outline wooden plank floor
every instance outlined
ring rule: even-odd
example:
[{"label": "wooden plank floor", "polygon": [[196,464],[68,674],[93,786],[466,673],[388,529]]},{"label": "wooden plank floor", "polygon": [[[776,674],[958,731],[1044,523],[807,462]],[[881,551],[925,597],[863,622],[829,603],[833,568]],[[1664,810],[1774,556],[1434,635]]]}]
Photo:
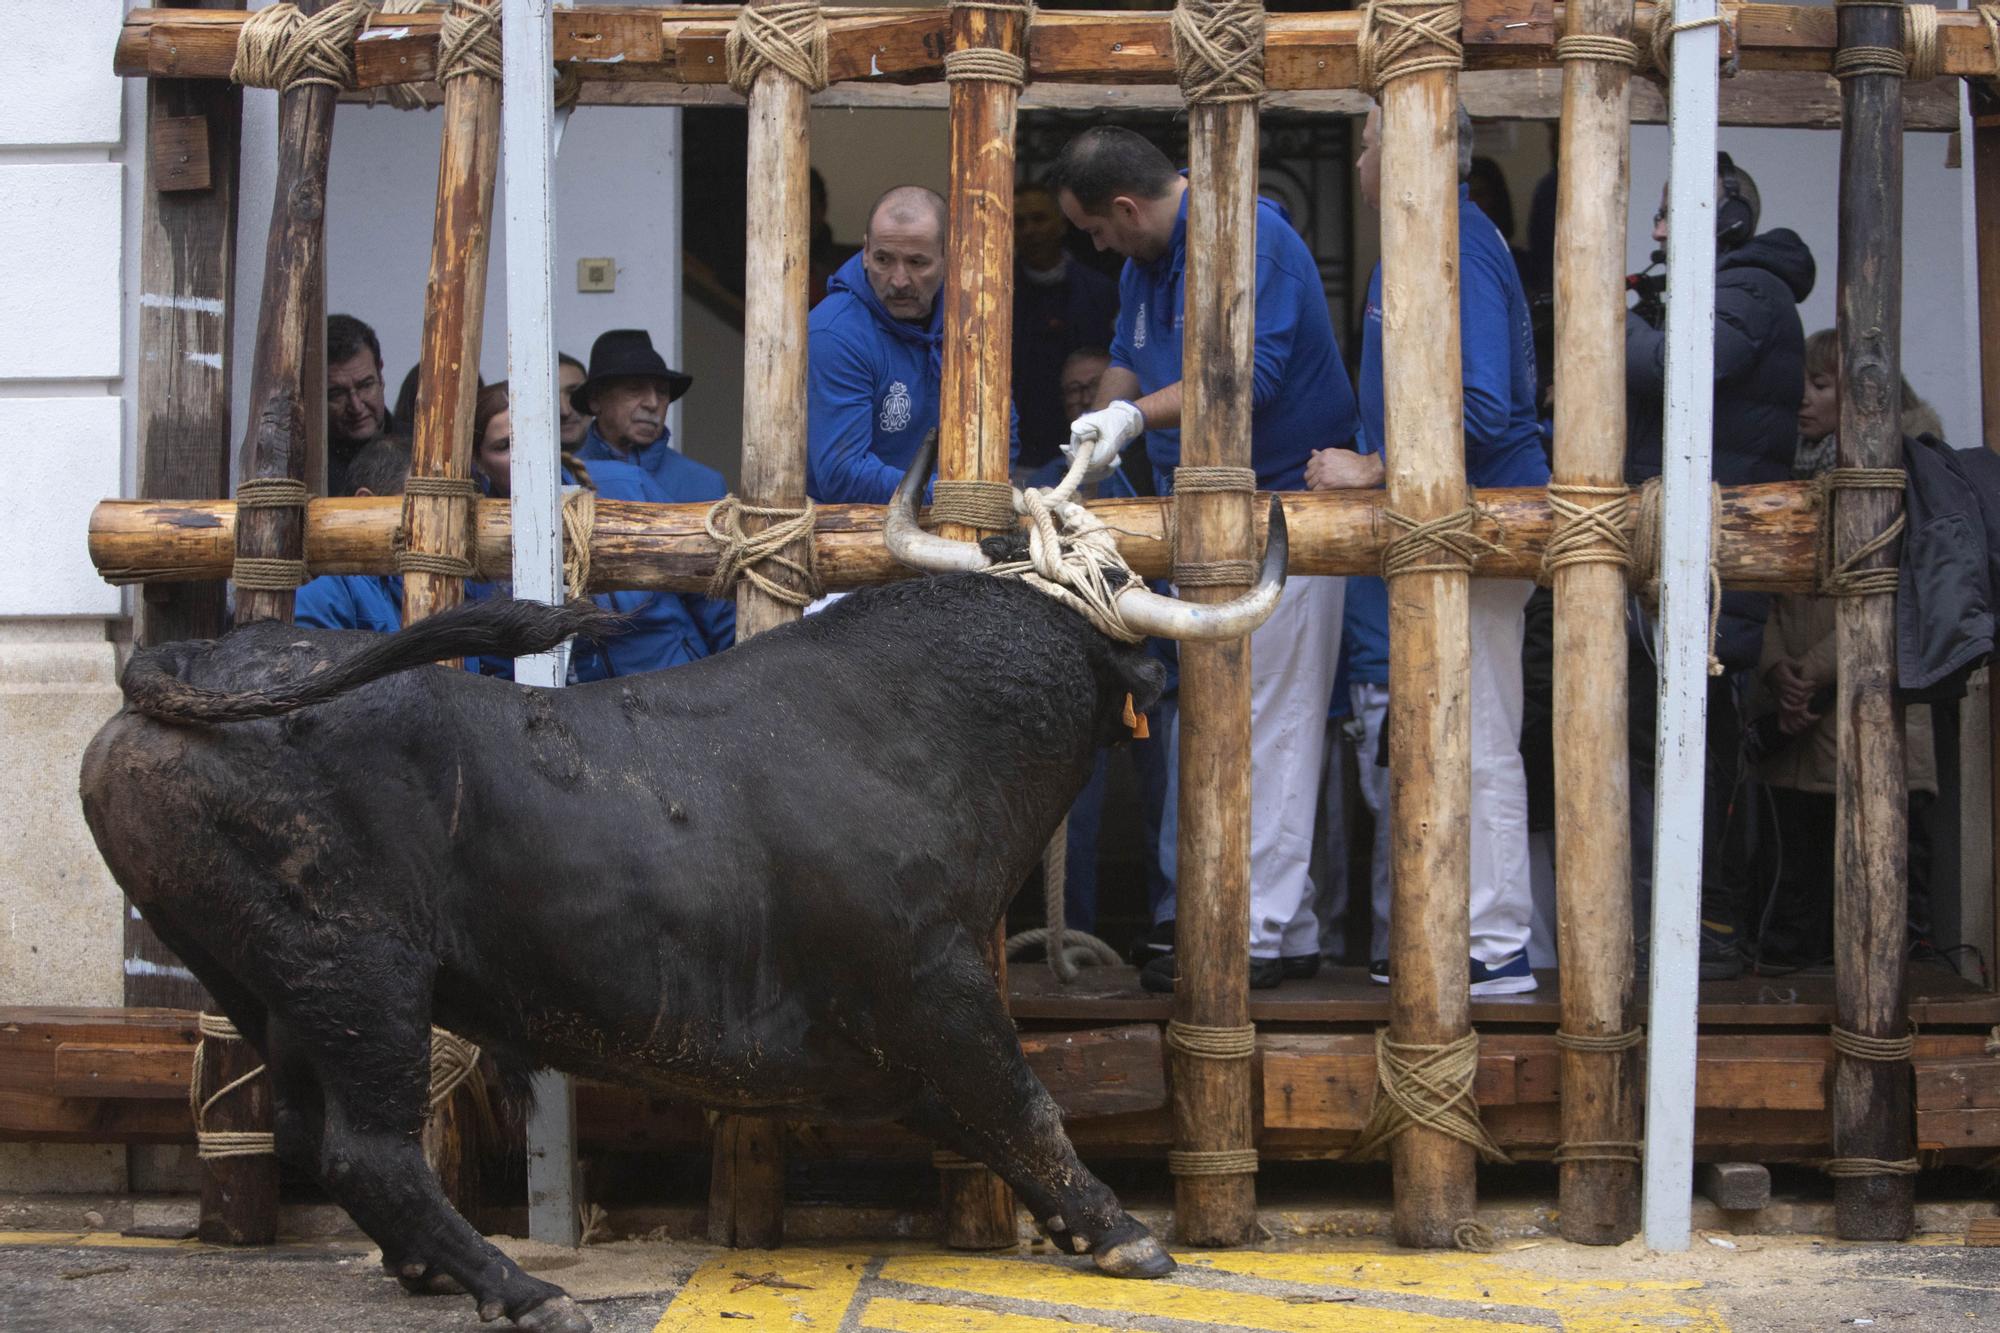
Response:
[{"label": "wooden plank floor", "polygon": [[[1042,962],[1022,962],[1008,967],[1011,1012],[1023,1025],[1149,1021],[1164,1022],[1171,1016],[1171,997],[1141,990],[1134,967],[1086,967],[1071,986],[1059,985]],[[1793,1027],[1823,1028],[1833,1021],[1834,982],[1829,969],[1771,977],[1750,976],[1702,984],[1699,1017],[1704,1026]],[[1363,968],[1329,968],[1311,980],[1286,982],[1276,989],[1250,992],[1250,1015],[1255,1024],[1382,1024],[1388,1021],[1388,987],[1372,983]],[[2000,1024],[2000,996],[1967,981],[1947,967],[1925,963],[1910,967],[1910,1012],[1921,1027]],[[1473,999],[1471,1020],[1478,1026],[1517,1025],[1553,1028],[1559,1018],[1559,973],[1542,970],[1535,993]],[[1644,986],[1639,991],[1643,1022]]]}]

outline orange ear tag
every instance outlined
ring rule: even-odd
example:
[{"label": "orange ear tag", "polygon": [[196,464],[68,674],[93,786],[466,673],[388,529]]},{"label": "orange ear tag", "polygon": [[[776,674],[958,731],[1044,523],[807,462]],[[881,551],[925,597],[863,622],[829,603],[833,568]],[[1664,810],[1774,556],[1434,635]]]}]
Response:
[{"label": "orange ear tag", "polygon": [[1125,699],[1122,722],[1131,730],[1133,739],[1149,739],[1150,733],[1147,718],[1136,711],[1132,694],[1128,692]]}]

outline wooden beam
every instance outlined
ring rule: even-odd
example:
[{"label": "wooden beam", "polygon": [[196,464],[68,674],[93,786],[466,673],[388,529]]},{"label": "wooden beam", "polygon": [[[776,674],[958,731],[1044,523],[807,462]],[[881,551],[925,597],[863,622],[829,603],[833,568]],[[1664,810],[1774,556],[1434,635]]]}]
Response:
[{"label": "wooden beam", "polygon": [[[1631,1030],[1635,977],[1632,911],[1625,572],[1614,563],[1576,563],[1554,571],[1553,712],[1556,806],[1555,870],[1564,1031],[1590,1040],[1617,1037]],[[1607,501],[1602,489],[1623,490],[1626,431],[1624,340],[1630,68],[1592,59],[1566,65],[1558,185],[1555,264],[1556,358],[1565,385],[1556,406],[1553,486],[1578,487],[1565,498],[1591,509]],[[1639,1084],[1635,1049],[1564,1050],[1564,1081],[1576,1094],[1563,1101],[1563,1141],[1588,1146],[1560,1167],[1559,1229],[1565,1239],[1584,1244],[1618,1244],[1632,1237],[1638,1225]],[[1630,37],[1630,8],[1619,0],[1571,0],[1566,35]],[[1632,1160],[1615,1160],[1616,1145],[1630,1143]]]},{"label": "wooden beam", "polygon": [[[238,513],[231,501],[106,500],[97,505],[90,520],[87,547],[100,574],[113,584],[172,582],[227,576]],[[1755,591],[1812,592],[1820,518],[1816,487],[1789,482],[1724,488],[1716,561],[1725,586]],[[705,590],[715,570],[716,547],[705,531],[706,504],[669,505],[599,500],[592,539],[591,589]],[[1391,528],[1381,515],[1387,501],[1379,490],[1282,493],[1289,532],[1291,574],[1341,575],[1377,572]],[[313,500],[307,510],[306,558],[313,573],[390,573],[401,505],[394,497]],[[912,577],[881,545],[881,506],[823,505],[816,509],[815,561],[828,590],[845,590]],[[1553,523],[1546,495],[1541,489],[1494,489],[1474,493],[1480,517],[1474,531],[1503,548],[1480,559],[1481,577],[1536,578]],[[1165,499],[1090,501],[1087,507],[1119,532],[1121,554],[1146,578],[1168,577],[1172,507]],[[478,507],[478,558],[483,570],[506,570],[515,533],[515,502],[483,500]]]},{"label": "wooden beam", "polygon": [[[1909,941],[1907,907],[1907,779],[1902,705],[1896,699],[1895,595],[1887,592],[1839,597],[1836,608],[1838,766],[1834,901],[1837,1026],[1864,1037],[1894,1040],[1908,1033],[1905,975]],[[1841,376],[1838,464],[1843,469],[1900,469],[1903,460],[1900,403],[1903,144],[1898,76],[1868,72],[1844,80],[1837,305]],[[1835,1065],[1833,1114],[1835,1155],[1854,1164],[1914,1160],[1909,1060],[1862,1059],[1843,1052]],[[1836,1234],[1847,1240],[1904,1240],[1914,1230],[1914,1180],[1887,1173],[1840,1176],[1835,1179]],[[1835,558],[1844,559],[1899,519],[1901,488],[1838,491],[1832,516]],[[1897,7],[1848,5],[1838,8],[1841,43],[1848,48],[1899,46],[1902,15]],[[1894,554],[1881,553],[1858,562],[1864,569],[1893,566]]]}]

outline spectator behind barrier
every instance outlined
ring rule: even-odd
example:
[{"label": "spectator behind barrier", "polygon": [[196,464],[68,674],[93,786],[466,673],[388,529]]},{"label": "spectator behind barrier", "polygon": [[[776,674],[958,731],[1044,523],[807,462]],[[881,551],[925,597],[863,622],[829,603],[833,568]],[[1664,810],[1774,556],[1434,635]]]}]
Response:
[{"label": "spectator behind barrier", "polygon": [[335,314],[326,323],[327,445],[328,495],[345,496],[352,493],[347,473],[352,460],[371,443],[392,433],[396,423],[385,406],[382,355],[378,338],[371,327],[351,315]]},{"label": "spectator behind barrier", "polygon": [[[310,627],[334,629],[362,629],[393,634],[402,624],[403,582],[400,575],[320,575],[299,588],[295,596],[294,623]],[[395,439],[384,438],[375,440],[357,452],[348,463],[346,478],[354,496],[386,496],[403,494],[412,461],[407,446]]]},{"label": "spectator behind barrier", "polygon": [[667,366],[644,329],[609,330],[594,341],[585,378],[569,395],[574,411],[596,417],[587,427],[577,456],[587,463],[604,458],[641,467],[677,500],[719,498],[722,492],[701,494],[711,483],[720,487],[720,475],[673,450],[666,419],[668,407],[690,389],[693,377]]},{"label": "spectator behind barrier", "polygon": [[1069,421],[1090,407],[1064,412],[1060,387],[1067,358],[1079,348],[1109,344],[1118,303],[1115,284],[1103,274],[1072,259],[1064,245],[1070,230],[1053,194],[1045,186],[1030,184],[1016,190],[1015,211],[1016,258],[1013,299],[1013,387],[1022,443],[1019,462],[1023,468],[1037,468],[1058,455]]}]

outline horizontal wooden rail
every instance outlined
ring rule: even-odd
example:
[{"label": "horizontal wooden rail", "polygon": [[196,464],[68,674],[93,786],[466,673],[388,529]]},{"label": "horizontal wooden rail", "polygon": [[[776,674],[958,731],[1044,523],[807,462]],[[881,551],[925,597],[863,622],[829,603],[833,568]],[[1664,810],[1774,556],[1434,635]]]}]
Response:
[{"label": "horizontal wooden rail", "polygon": [[[725,41],[736,14],[732,6],[631,6],[555,10],[554,56],[588,83],[726,85]],[[1029,40],[1029,83],[1173,85],[1175,81],[1168,12],[1039,11],[1033,16]],[[946,8],[917,9],[827,9],[829,74],[833,82],[903,83],[940,81],[948,42]],[[223,78],[231,71],[242,12],[134,9],[127,14],[114,57],[114,72],[127,76]],[[1726,3],[1722,59],[1731,70],[1830,73],[1838,35],[1833,7]],[[1266,78],[1273,92],[1356,88],[1362,13],[1353,10],[1268,16]],[[1468,70],[1555,69],[1554,47],[1564,8],[1545,0],[1466,0],[1462,36]],[[441,17],[436,12],[378,17],[356,45],[355,86],[364,90],[434,77]],[[1946,9],[1938,13],[1941,72],[1947,76],[1993,78],[2000,69],[1978,12]],[[1637,30],[1648,32],[1656,6],[1637,5]]]},{"label": "horizontal wooden rail", "polygon": [[[235,504],[225,500],[108,500],[97,505],[89,526],[89,554],[101,575],[115,584],[227,578],[234,550]],[[705,504],[667,505],[599,500],[591,544],[591,588],[704,591],[714,570],[716,549],[704,528]],[[1818,492],[1806,482],[1723,488],[1717,566],[1727,587],[1766,591],[1811,591],[1819,530]],[[1292,573],[1345,575],[1377,572],[1389,532],[1382,518],[1383,491],[1285,493]],[[392,567],[392,550],[402,510],[399,497],[312,500],[306,518],[306,560],[314,574],[387,573]],[[816,565],[827,590],[849,589],[913,576],[882,546],[880,506],[828,505],[817,508]],[[1534,578],[1552,526],[1546,493],[1538,488],[1478,491],[1481,535],[1506,549],[1479,562],[1480,576]],[[1147,498],[1093,502],[1089,507],[1119,533],[1121,550],[1135,570],[1150,578],[1167,576],[1171,502]],[[482,501],[478,518],[478,562],[482,569],[506,571],[510,561],[511,509],[507,501]]]}]

